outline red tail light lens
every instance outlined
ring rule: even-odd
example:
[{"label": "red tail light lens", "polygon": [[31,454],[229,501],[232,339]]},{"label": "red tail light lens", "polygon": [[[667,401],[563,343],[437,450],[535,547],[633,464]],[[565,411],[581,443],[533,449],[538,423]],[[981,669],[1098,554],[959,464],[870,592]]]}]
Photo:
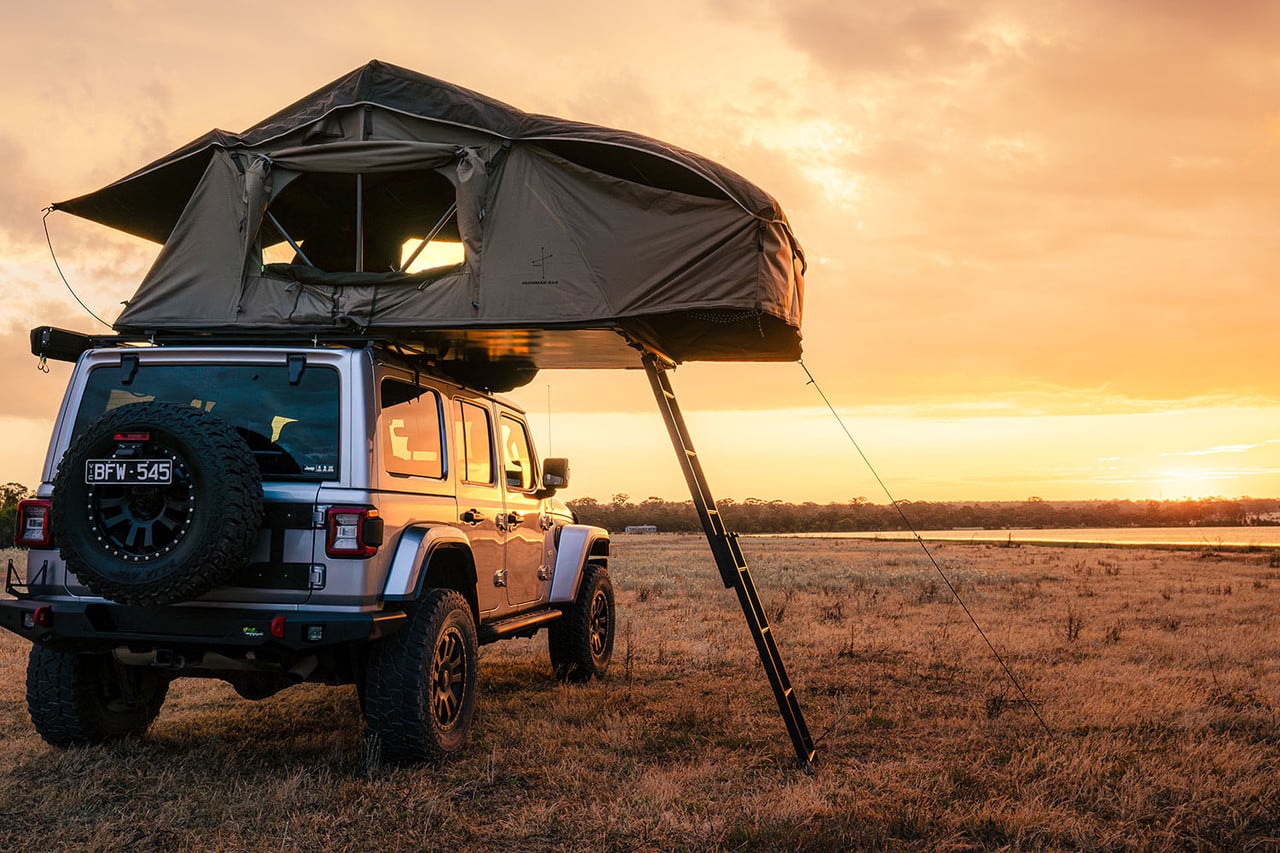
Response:
[{"label": "red tail light lens", "polygon": [[331,557],[368,557],[374,555],[382,543],[383,533],[383,522],[374,508],[335,508],[328,509],[326,516],[327,521],[326,554]]},{"label": "red tail light lens", "polygon": [[51,501],[45,500],[33,500],[22,500],[18,505],[16,519],[14,541],[18,547],[50,547],[52,543],[52,532],[50,522]]}]

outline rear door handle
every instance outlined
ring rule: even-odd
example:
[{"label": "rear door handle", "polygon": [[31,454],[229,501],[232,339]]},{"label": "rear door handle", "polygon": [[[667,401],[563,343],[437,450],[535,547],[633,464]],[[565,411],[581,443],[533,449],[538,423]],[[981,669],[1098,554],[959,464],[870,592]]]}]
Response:
[{"label": "rear door handle", "polygon": [[460,521],[466,524],[473,526],[480,524],[483,520],[482,514],[477,509],[470,509],[460,514]]}]

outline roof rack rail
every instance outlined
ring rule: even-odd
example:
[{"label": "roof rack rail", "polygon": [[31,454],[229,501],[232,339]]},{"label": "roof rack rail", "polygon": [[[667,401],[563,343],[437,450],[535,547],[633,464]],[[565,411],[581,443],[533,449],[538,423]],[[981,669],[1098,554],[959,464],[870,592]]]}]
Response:
[{"label": "roof rack rail", "polygon": [[96,336],[49,326],[40,326],[32,329],[30,333],[30,344],[32,354],[42,359],[75,362],[86,351],[92,348],[130,342],[117,335]]},{"label": "roof rack rail", "polygon": [[[349,333],[336,333],[332,330],[305,329],[264,332],[260,331],[247,332],[220,330],[215,332],[175,331],[94,335],[48,326],[32,328],[30,333],[31,353],[43,359],[74,362],[88,349],[146,344],[161,345],[256,345],[260,346],[283,345],[316,345],[362,347],[377,345],[403,345],[393,339]],[[402,353],[407,358],[431,358],[434,354],[421,351]]]}]

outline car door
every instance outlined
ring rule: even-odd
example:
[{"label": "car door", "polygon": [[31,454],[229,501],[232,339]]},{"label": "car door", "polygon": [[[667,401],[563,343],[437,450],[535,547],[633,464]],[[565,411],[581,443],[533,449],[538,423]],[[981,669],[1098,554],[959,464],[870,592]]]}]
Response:
[{"label": "car door", "polygon": [[543,595],[543,552],[545,533],[542,527],[541,500],[534,496],[538,486],[538,475],[527,428],[523,420],[508,412],[501,412],[498,419],[499,456],[502,466],[501,486],[504,498],[504,517],[506,528],[505,562],[507,575],[507,601],[513,608],[537,602]]},{"label": "car door", "polygon": [[493,423],[489,407],[473,400],[454,399],[454,431],[455,467],[458,473],[457,490],[458,525],[468,536],[476,568],[478,605],[481,613],[492,613],[506,606],[505,540],[506,536],[505,506],[498,482],[493,441]]}]

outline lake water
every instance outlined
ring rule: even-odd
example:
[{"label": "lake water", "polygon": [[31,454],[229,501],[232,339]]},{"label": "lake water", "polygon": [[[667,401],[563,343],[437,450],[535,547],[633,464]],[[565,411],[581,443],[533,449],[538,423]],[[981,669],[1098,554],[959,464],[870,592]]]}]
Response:
[{"label": "lake water", "polygon": [[[1127,528],[968,530],[919,531],[920,537],[927,541],[950,541],[1003,544],[1008,543],[1055,543],[1200,548],[1280,548],[1280,526],[1258,527]],[[808,538],[851,538],[881,540],[911,540],[915,535],[906,531],[880,531],[798,534],[777,534],[781,536],[798,536]]]}]

